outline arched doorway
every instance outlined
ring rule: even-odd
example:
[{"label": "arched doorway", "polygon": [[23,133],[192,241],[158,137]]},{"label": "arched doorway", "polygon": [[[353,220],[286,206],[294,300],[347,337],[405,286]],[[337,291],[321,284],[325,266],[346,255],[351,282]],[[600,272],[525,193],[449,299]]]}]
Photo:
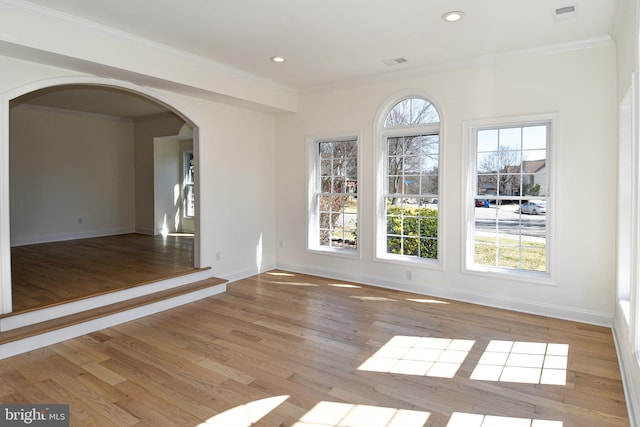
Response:
[{"label": "arched doorway", "polygon": [[[189,234],[190,242],[172,242],[164,235],[160,250],[152,246],[154,234],[154,177],[153,140],[157,137],[177,137],[185,148],[185,138],[179,138],[181,129],[187,128],[192,131],[187,151],[193,153],[193,171],[197,171],[198,129],[183,113],[150,91],[124,82],[95,78],[66,78],[30,85],[0,96],[1,118],[6,130],[1,137],[3,171],[0,180],[2,197],[0,209],[0,248],[2,275],[2,313],[14,312],[14,275],[11,269],[13,248],[46,244],[51,248],[59,241],[68,245],[75,241],[120,236],[129,236],[118,244],[129,248],[138,245],[141,252],[147,254],[160,251],[162,262],[173,263],[172,250],[179,248],[177,267],[172,274],[184,267],[186,272],[199,266],[197,199],[194,199]],[[140,274],[150,268],[128,263],[123,268],[136,273],[129,279],[107,280],[117,270],[104,271],[102,284],[96,288],[101,293],[133,286],[162,278],[162,273]],[[60,297],[49,295],[20,306],[20,310],[38,308],[38,304],[47,304]],[[117,258],[99,253],[99,257],[112,267],[117,269]],[[74,299],[87,296],[65,291],[60,295]],[[84,276],[100,275],[100,271],[87,273],[86,262],[80,269]],[[20,147],[20,141],[37,139],[31,147]],[[196,173],[191,173],[193,187],[197,188]],[[122,246],[108,244],[117,252],[122,253]],[[185,207],[180,193],[180,216]],[[67,260],[73,256],[67,247],[65,254]],[[46,259],[40,267],[46,272]],[[96,132],[91,132],[92,126],[98,126]],[[96,240],[91,247],[103,243]],[[184,186],[181,179],[176,185]]]}]

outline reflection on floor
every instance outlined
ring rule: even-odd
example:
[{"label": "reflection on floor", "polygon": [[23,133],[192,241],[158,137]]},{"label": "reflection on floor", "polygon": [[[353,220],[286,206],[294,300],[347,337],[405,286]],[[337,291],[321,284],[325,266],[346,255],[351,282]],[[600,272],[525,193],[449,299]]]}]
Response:
[{"label": "reflection on floor", "polygon": [[273,271],[228,284],[228,292],[24,354],[0,361],[0,386],[3,402],[69,402],[71,419],[82,425],[157,425],[218,427],[290,426],[303,427],[629,427],[625,398],[610,328],[554,319],[283,271]]},{"label": "reflection on floor", "polygon": [[193,235],[154,236],[138,234],[119,235],[21,246],[11,248],[13,313],[34,309],[127,288],[194,271],[193,244]]}]

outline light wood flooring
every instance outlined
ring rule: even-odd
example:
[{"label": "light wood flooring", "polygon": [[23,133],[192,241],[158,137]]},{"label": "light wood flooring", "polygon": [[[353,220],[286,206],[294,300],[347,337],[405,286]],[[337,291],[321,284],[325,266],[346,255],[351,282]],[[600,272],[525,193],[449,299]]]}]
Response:
[{"label": "light wood flooring", "polygon": [[400,427],[435,426],[463,427],[520,426],[546,427],[629,426],[611,329],[519,313],[281,271],[272,271],[230,284],[226,293],[18,356],[0,360],[0,403],[70,403],[71,426],[283,426]]},{"label": "light wood flooring", "polygon": [[126,234],[121,235],[20,246],[11,248],[13,313],[35,309],[127,288],[194,271],[193,246],[193,237],[183,236],[154,236],[138,234]]}]

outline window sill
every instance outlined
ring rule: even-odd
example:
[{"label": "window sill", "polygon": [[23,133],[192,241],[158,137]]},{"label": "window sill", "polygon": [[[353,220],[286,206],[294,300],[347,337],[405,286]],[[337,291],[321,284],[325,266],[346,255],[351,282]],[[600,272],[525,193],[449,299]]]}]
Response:
[{"label": "window sill", "polygon": [[315,247],[311,248],[307,248],[307,252],[312,254],[325,255],[335,256],[339,257],[346,258],[360,259],[360,254],[359,250],[355,249],[346,249],[327,247]]},{"label": "window sill", "polygon": [[508,280],[528,283],[538,285],[552,286],[557,287],[557,284],[552,281],[549,273],[541,272],[518,270],[495,268],[487,266],[474,266],[470,268],[464,268],[462,272],[465,274],[475,275],[494,278],[504,280]]},{"label": "window sill", "polygon": [[376,256],[375,261],[392,264],[423,268],[438,270],[443,270],[441,260],[437,259],[432,259],[413,257],[405,257],[407,256],[385,254],[384,256]]}]

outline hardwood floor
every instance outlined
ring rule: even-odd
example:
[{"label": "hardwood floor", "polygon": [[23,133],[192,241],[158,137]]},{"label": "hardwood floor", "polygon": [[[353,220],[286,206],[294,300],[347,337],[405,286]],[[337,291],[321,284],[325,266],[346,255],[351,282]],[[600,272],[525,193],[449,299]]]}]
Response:
[{"label": "hardwood floor", "polygon": [[610,329],[292,273],[273,271],[230,284],[226,293],[71,340],[0,361],[0,403],[69,403],[72,426],[297,426],[403,427],[428,426],[468,427],[515,426],[548,427],[629,426],[617,359]]},{"label": "hardwood floor", "polygon": [[185,236],[154,236],[138,234],[119,235],[13,247],[11,251],[13,312],[15,313],[79,299],[127,288],[194,271],[193,246],[193,238]]}]

